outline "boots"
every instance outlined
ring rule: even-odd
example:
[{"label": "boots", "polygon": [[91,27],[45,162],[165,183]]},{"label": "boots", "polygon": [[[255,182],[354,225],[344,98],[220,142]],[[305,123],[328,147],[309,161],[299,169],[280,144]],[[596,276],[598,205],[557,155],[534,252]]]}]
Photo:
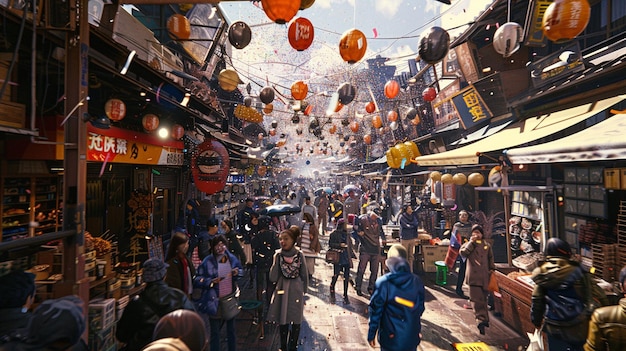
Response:
[{"label": "boots", "polygon": [[334,275],[331,280],[330,287],[330,297],[329,299],[331,303],[335,303],[335,286],[338,279],[338,275]]},{"label": "boots", "polygon": [[289,333],[289,324],[279,325],[280,335],[280,350],[283,351],[288,351],[287,346],[288,339]]},{"label": "boots", "polygon": [[300,324],[292,324],[291,329],[291,331],[289,335],[289,351],[297,351],[298,347],[299,336],[300,330]]},{"label": "boots", "polygon": [[348,285],[349,283],[347,279],[344,279],[343,285],[344,289],[344,292],[343,301],[345,305],[350,304],[350,302],[348,298]]}]

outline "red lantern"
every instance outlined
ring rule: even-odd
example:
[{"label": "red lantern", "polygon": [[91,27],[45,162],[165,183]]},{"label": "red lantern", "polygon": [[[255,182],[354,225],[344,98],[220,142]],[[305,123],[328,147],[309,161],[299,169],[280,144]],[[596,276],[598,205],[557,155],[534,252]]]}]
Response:
[{"label": "red lantern", "polygon": [[184,135],[185,131],[184,127],[178,124],[174,124],[171,128],[171,130],[170,134],[174,140],[180,140]]},{"label": "red lantern", "polygon": [[394,110],[392,110],[388,112],[387,116],[387,120],[391,122],[393,122],[397,121],[398,117],[398,115],[396,111]]},{"label": "red lantern", "polygon": [[157,129],[159,125],[159,119],[156,115],[152,114],[145,114],[142,120],[142,123],[143,127],[146,131],[151,132]]},{"label": "red lantern", "polygon": [[391,99],[395,98],[398,94],[400,89],[399,83],[394,80],[390,80],[385,84],[384,89],[384,93],[387,98]]},{"label": "red lantern", "polygon": [[549,40],[558,43],[566,42],[576,37],[585,30],[590,18],[590,6],[587,0],[556,0],[549,5],[544,14],[542,20],[542,26],[543,32]]},{"label": "red lantern", "polygon": [[305,109],[303,113],[306,116],[310,115],[311,112],[313,108],[313,107],[314,106],[309,104]]},{"label": "red lantern", "polygon": [[280,24],[284,24],[291,20],[295,16],[298,11],[301,4],[301,1],[285,0],[261,0],[262,7],[268,18],[276,23]]},{"label": "red lantern", "polygon": [[104,110],[105,108],[105,113],[108,118],[113,121],[118,121],[122,120],[125,116],[126,112],[126,108],[125,104],[122,100],[118,99],[110,99],[105,103]]},{"label": "red lantern", "polygon": [[313,41],[314,37],[314,28],[312,24],[308,19],[300,17],[291,22],[288,31],[288,36],[289,42],[292,47],[298,51],[303,51],[310,47]]},{"label": "red lantern", "polygon": [[365,143],[365,144],[370,145],[372,141],[372,138],[370,134],[365,134],[363,137],[363,139]]},{"label": "red lantern", "polygon": [[305,99],[308,92],[308,85],[302,81],[296,81],[291,87],[291,91],[292,97],[296,100],[301,100]]},{"label": "red lantern", "polygon": [[382,119],[380,115],[377,115],[372,118],[372,123],[373,127],[377,129],[381,127],[382,127]]},{"label": "red lantern", "polygon": [[230,166],[228,152],[224,145],[214,139],[209,139],[198,146],[197,152],[193,156],[191,165],[193,178],[197,189],[208,194],[213,194],[222,190],[225,186]]},{"label": "red lantern", "polygon": [[273,104],[269,103],[271,104],[268,104],[263,108],[263,112],[267,115],[272,113],[273,111]]},{"label": "red lantern", "polygon": [[373,113],[375,111],[376,107],[374,103],[375,102],[369,102],[365,107],[366,112],[369,113]]},{"label": "red lantern", "polygon": [[336,108],[335,106],[334,112],[338,112],[342,109],[344,105],[340,103],[337,103]]},{"label": "red lantern", "polygon": [[423,99],[427,102],[429,102],[433,101],[436,97],[437,93],[435,88],[431,87],[428,87],[423,90],[422,95]]},{"label": "red lantern", "polygon": [[350,123],[349,128],[353,131],[351,132],[357,133],[360,127],[358,122],[354,121]]},{"label": "red lantern", "polygon": [[339,47],[340,54],[344,61],[348,62],[349,64],[353,64],[357,62],[364,56],[367,49],[367,41],[365,35],[360,31],[356,29],[352,29],[343,33],[342,37],[340,38]]},{"label": "red lantern", "polygon": [[167,21],[167,27],[168,33],[171,38],[175,40],[185,40],[190,38],[191,32],[191,26],[189,21],[184,15],[180,14],[173,14]]}]

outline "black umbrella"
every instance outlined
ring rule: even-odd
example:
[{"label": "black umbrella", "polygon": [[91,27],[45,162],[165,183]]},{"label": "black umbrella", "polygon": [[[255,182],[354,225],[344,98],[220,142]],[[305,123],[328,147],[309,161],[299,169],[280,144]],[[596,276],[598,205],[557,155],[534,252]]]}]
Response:
[{"label": "black umbrella", "polygon": [[299,206],[290,204],[279,204],[277,205],[272,205],[265,208],[261,210],[260,214],[263,215],[274,216],[278,216],[292,214],[301,212],[301,208]]}]

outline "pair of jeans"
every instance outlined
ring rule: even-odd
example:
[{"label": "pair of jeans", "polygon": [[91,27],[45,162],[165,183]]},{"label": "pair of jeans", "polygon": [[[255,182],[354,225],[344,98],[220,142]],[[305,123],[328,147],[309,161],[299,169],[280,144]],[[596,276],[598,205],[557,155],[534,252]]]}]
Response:
[{"label": "pair of jeans", "polygon": [[236,351],[236,341],[235,322],[235,318],[225,321],[221,319],[213,318],[209,318],[210,324],[210,351],[220,351],[220,340],[221,328],[223,324],[226,324],[227,330],[227,342],[229,351]]},{"label": "pair of jeans", "polygon": [[378,276],[379,265],[380,261],[380,254],[376,254],[364,252],[360,252],[359,258],[359,262],[356,279],[355,283],[357,291],[360,291],[362,285],[364,272],[368,263],[370,267],[370,275],[368,285],[368,291],[373,291],[375,287],[375,283]]}]

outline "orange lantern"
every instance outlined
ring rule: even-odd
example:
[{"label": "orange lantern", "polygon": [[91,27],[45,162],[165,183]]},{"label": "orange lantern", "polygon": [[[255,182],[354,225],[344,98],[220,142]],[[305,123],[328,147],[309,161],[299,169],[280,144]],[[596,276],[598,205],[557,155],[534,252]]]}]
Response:
[{"label": "orange lantern", "polygon": [[387,98],[391,99],[395,98],[398,94],[400,89],[399,83],[394,80],[390,80],[385,84],[384,89],[384,93]]},{"label": "orange lantern", "polygon": [[298,51],[303,51],[310,47],[314,39],[314,28],[311,22],[307,18],[300,17],[291,22],[288,31],[288,39],[291,46]]},{"label": "orange lantern", "polygon": [[301,3],[300,1],[286,0],[261,0],[262,7],[269,19],[278,24],[284,24],[291,20],[295,16],[298,11],[300,7]]},{"label": "orange lantern", "polygon": [[313,108],[313,105],[309,105],[311,104],[307,105],[307,106],[303,112],[304,115],[306,116],[310,115],[311,112]]},{"label": "orange lantern", "polygon": [[296,100],[301,100],[305,99],[308,92],[308,85],[302,81],[296,81],[291,87],[291,91],[292,97]]},{"label": "orange lantern", "polygon": [[382,127],[382,119],[380,115],[377,115],[372,118],[372,123],[373,127],[377,129]]},{"label": "orange lantern", "polygon": [[587,0],[556,0],[548,6],[543,16],[542,23],[542,29],[547,38],[553,42],[560,43],[568,41],[576,37],[585,30],[590,18],[590,6]]},{"label": "orange lantern", "polygon": [[242,84],[243,82],[239,77],[237,72],[231,69],[223,69],[218,76],[218,83],[221,88],[226,91],[231,92],[236,89],[238,84]]},{"label": "orange lantern", "polygon": [[387,120],[391,122],[393,122],[397,121],[398,117],[398,115],[396,111],[394,110],[392,110],[388,112],[387,116]]},{"label": "orange lantern", "polygon": [[159,117],[153,114],[145,114],[142,119],[142,123],[143,127],[146,131],[151,132],[157,129],[159,125]]},{"label": "orange lantern", "polygon": [[340,103],[337,103],[336,108],[335,106],[334,112],[338,112],[342,109],[344,105]]},{"label": "orange lantern", "polygon": [[365,35],[360,31],[356,29],[351,29],[343,33],[342,37],[340,38],[339,47],[340,54],[344,61],[348,62],[349,64],[353,64],[357,62],[364,56],[367,49],[367,41]]},{"label": "orange lantern", "polygon": [[235,107],[234,113],[235,117],[250,122],[255,123],[259,123],[263,121],[263,115],[254,108],[246,106],[242,104],[240,104]]},{"label": "orange lantern", "polygon": [[404,144],[407,149],[408,149],[410,158],[413,159],[421,155],[415,142],[409,141],[405,141]]},{"label": "orange lantern", "polygon": [[273,104],[270,103],[270,104],[265,105],[264,109],[263,107],[263,112],[266,114],[271,114],[273,111]]},{"label": "orange lantern", "polygon": [[436,97],[437,93],[434,87],[428,87],[422,91],[422,96],[424,100],[424,101],[429,102],[433,101]]},{"label": "orange lantern", "polygon": [[393,147],[386,151],[386,157],[388,166],[395,169],[400,168],[401,164],[401,160],[400,155],[398,150]]},{"label": "orange lantern", "polygon": [[125,104],[122,100],[118,99],[110,99],[106,101],[104,108],[106,116],[111,120],[118,121],[122,120],[125,116],[126,112],[126,108]]},{"label": "orange lantern", "polygon": [[482,185],[484,182],[484,176],[480,173],[471,173],[468,177],[467,182],[471,185],[476,187]]},{"label": "orange lantern", "polygon": [[329,132],[330,134],[334,134],[337,130],[337,126],[333,124],[332,124],[330,128],[329,127]]},{"label": "orange lantern", "polygon": [[301,10],[302,10],[306,9],[310,7],[314,4],[315,0],[301,0],[300,9]]},{"label": "orange lantern", "polygon": [[355,133],[357,133],[359,131],[359,127],[360,127],[358,122],[356,121],[354,121],[349,124],[349,126],[350,130]]},{"label": "orange lantern", "polygon": [[417,116],[411,120],[411,124],[415,125],[415,126],[419,125],[421,121],[419,116]]},{"label": "orange lantern", "polygon": [[365,134],[363,137],[363,142],[364,140],[365,144],[370,145],[372,141],[372,138],[370,134]]},{"label": "orange lantern", "polygon": [[191,32],[191,28],[189,20],[185,16],[181,14],[174,14],[168,18],[167,23],[167,27],[168,33],[171,38],[175,40],[185,40],[190,38]]},{"label": "orange lantern", "polygon": [[467,181],[467,176],[464,175],[466,174],[461,173],[457,173],[453,175],[453,183],[458,186],[460,186],[464,185]]},{"label": "orange lantern", "polygon": [[184,127],[178,124],[174,124],[171,128],[171,132],[170,133],[171,137],[175,140],[180,140],[184,135],[185,131]]},{"label": "orange lantern", "polygon": [[376,107],[374,103],[375,102],[369,102],[365,107],[366,112],[368,113],[372,113],[374,112]]}]

